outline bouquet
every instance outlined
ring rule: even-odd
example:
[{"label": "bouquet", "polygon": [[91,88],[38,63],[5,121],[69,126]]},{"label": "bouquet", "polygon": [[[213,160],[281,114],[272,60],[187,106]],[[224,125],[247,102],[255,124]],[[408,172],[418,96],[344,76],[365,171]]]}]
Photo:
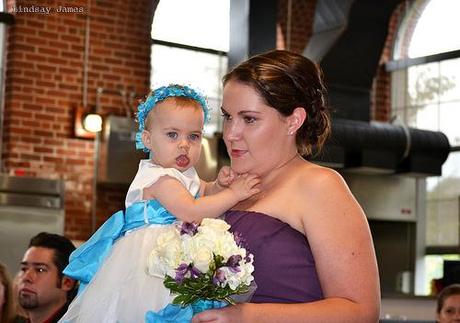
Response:
[{"label": "bouquet", "polygon": [[174,225],[166,227],[158,237],[154,248],[149,255],[147,273],[164,279],[164,284],[175,296],[173,304],[184,306],[203,300],[216,301],[223,301],[234,305],[236,296],[250,292],[253,279],[253,255],[248,253],[242,246],[242,239],[227,230],[231,227],[224,220],[205,218],[199,226],[193,223],[178,222]]}]

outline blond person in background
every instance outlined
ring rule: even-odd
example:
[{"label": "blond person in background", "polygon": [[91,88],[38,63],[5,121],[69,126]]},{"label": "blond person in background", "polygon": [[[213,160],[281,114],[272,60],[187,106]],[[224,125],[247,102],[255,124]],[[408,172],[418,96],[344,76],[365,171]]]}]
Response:
[{"label": "blond person in background", "polygon": [[441,323],[460,323],[460,284],[453,284],[443,289],[439,294],[437,298],[436,322]]}]

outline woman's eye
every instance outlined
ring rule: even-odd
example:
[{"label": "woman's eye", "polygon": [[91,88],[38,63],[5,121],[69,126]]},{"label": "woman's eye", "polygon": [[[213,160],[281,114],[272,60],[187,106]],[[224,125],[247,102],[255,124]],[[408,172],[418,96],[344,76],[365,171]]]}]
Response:
[{"label": "woman's eye", "polygon": [[178,136],[177,132],[167,132],[167,134],[166,134],[168,138],[172,139],[176,139]]},{"label": "woman's eye", "polygon": [[245,122],[250,124],[255,122],[256,120],[256,118],[249,116],[245,116],[244,119]]},{"label": "woman's eye", "polygon": [[229,114],[224,112],[222,112],[221,116],[222,116],[224,120],[230,120],[231,118]]},{"label": "woman's eye", "polygon": [[197,141],[201,139],[201,134],[191,134],[189,137],[190,140],[193,141]]}]

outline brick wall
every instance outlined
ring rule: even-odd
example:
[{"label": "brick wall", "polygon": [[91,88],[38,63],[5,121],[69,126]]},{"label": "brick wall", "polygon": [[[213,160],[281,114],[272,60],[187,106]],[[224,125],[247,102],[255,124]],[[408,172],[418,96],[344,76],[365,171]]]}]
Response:
[{"label": "brick wall", "polygon": [[[279,0],[278,3],[277,46],[278,49],[287,49],[297,53],[302,53],[306,46],[312,34],[313,23],[314,13],[315,15],[316,0],[292,0],[290,11],[289,8],[289,1],[285,0]],[[290,26],[290,38],[288,35],[289,24]],[[288,20],[288,12],[291,12],[291,16]],[[290,19],[290,24],[287,23]]]},{"label": "brick wall", "polygon": [[371,108],[370,115],[372,120],[385,122],[390,120],[391,114],[391,76],[385,69],[385,63],[392,60],[394,43],[397,31],[399,27],[402,14],[404,10],[403,4],[400,4],[391,16],[388,28],[388,33],[376,73],[376,75],[373,82],[371,94]]},{"label": "brick wall", "polygon": [[[373,84],[371,96],[371,119],[385,122],[390,120],[391,116],[391,74],[385,70],[385,63],[392,60],[394,55],[394,49],[395,41],[404,19],[406,19],[406,15],[408,8],[408,2],[402,2],[394,11],[390,20],[388,28],[388,34]],[[401,44],[407,44],[399,49],[398,55],[402,58],[408,56],[408,46],[418,20],[428,2],[417,4],[419,10],[413,15],[404,21],[405,34],[400,35],[403,38],[397,41]]]},{"label": "brick wall", "polygon": [[[83,80],[86,20],[89,12],[90,19],[88,77],[88,104],[95,105],[96,87],[112,90],[122,90],[145,94],[149,87],[150,63],[150,31],[152,18],[157,2],[149,0],[97,0],[85,1],[79,0],[57,1],[9,0],[8,12],[14,7],[18,10],[34,6],[40,10],[51,9],[49,14],[15,12],[15,24],[9,29],[7,52],[4,132],[2,157],[3,171],[13,175],[21,175],[44,178],[58,178],[65,181],[65,211],[66,215],[65,232],[72,239],[86,239],[90,233],[91,225],[92,182],[94,145],[92,140],[75,138],[73,133],[74,109],[83,102]],[[101,113],[125,114],[120,96],[105,95],[101,99]],[[108,194],[101,192],[102,200],[115,196],[114,189],[110,189]],[[56,12],[60,6],[78,11],[73,13]],[[101,217],[111,215],[103,213]]]}]

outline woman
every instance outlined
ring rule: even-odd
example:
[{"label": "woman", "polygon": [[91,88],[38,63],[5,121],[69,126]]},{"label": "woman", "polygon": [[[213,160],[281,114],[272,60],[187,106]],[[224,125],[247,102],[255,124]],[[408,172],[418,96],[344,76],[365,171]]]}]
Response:
[{"label": "woman", "polygon": [[376,322],[378,318],[380,301],[378,271],[368,223],[363,212],[339,174],[333,170],[316,165],[302,158],[321,148],[330,131],[330,116],[325,101],[325,90],[320,69],[306,57],[285,51],[276,50],[253,57],[239,65],[225,76],[222,109],[224,120],[223,134],[233,169],[237,174],[249,173],[256,174],[261,178],[260,193],[238,204],[225,214],[226,221],[246,240],[249,249],[255,256],[255,279],[258,287],[251,303],[240,304],[219,310],[211,310],[195,315],[193,322]]},{"label": "woman", "polygon": [[460,322],[460,284],[453,284],[443,289],[440,293],[437,298],[436,322],[441,323],[449,323]]}]

